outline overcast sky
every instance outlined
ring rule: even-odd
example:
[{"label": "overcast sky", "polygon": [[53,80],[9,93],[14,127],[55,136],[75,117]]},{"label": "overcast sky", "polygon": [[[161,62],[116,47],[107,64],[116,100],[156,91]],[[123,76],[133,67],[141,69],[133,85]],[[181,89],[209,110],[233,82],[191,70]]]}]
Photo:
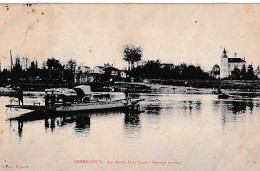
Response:
[{"label": "overcast sky", "polygon": [[203,69],[210,70],[214,64],[219,64],[221,53],[224,47],[229,51],[228,55],[232,56],[235,51],[239,57],[245,57],[249,65],[252,61],[255,68],[260,62],[260,4],[141,4],[72,4],[52,4],[34,5],[30,7],[20,4],[13,5],[1,5],[0,10],[0,53],[2,69],[10,64],[10,59],[9,52],[11,48],[14,57],[18,54],[21,56],[26,56],[31,60],[36,59],[41,63],[49,57],[54,57],[64,63],[71,58],[76,60],[79,64],[83,64],[92,67],[96,65],[102,65],[105,63],[114,63],[120,69],[126,66],[126,62],[122,61],[124,46],[128,44],[141,46],[143,50],[143,60],[154,60],[158,59],[162,62],[166,62],[173,63],[177,65],[183,62],[190,64],[201,65]]}]

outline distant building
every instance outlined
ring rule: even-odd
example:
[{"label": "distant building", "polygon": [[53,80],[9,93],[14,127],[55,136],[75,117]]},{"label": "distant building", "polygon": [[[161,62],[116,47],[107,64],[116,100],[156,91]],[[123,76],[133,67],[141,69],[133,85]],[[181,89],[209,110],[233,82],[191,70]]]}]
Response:
[{"label": "distant building", "polygon": [[126,77],[127,79],[127,72],[125,71],[120,71],[120,77],[125,79]]},{"label": "distant building", "polygon": [[174,69],[175,68],[174,64],[162,63],[161,65],[160,63],[160,68],[163,68],[161,69],[165,68]]},{"label": "distant building", "polygon": [[104,68],[108,68],[113,67],[113,63],[112,65],[108,63],[105,63],[104,66]]},{"label": "distant building", "polygon": [[107,66],[103,68],[105,69],[104,70],[105,74],[112,76],[114,76],[114,77],[119,75],[119,70],[118,69],[111,66]]},{"label": "distant building", "polygon": [[243,65],[247,64],[246,63],[245,59],[239,58],[237,57],[237,53],[234,53],[234,57],[233,58],[229,58],[227,55],[227,51],[225,49],[225,47],[222,53],[221,59],[220,72],[220,78],[225,78],[230,76],[232,71],[235,69],[233,68],[237,68],[241,70],[243,66]]},{"label": "distant building", "polygon": [[211,73],[210,73],[213,78],[219,79],[220,77],[220,69],[219,65],[215,64],[212,68]]},{"label": "distant building", "polygon": [[90,67],[86,66],[79,66],[75,69],[75,73],[90,73],[91,71]]},{"label": "distant building", "polygon": [[88,84],[94,82],[94,81],[99,79],[99,74],[89,73],[77,73],[76,75],[75,73],[74,79],[74,83],[79,84]]},{"label": "distant building", "polygon": [[104,74],[105,70],[104,72],[104,67],[100,66],[95,66],[93,69],[93,73],[98,74]]}]

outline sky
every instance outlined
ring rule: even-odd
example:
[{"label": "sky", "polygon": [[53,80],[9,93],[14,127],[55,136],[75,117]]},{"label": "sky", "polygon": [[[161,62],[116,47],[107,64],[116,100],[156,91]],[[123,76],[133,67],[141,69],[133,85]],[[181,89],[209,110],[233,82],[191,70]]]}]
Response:
[{"label": "sky", "polygon": [[126,45],[131,45],[140,46],[143,51],[143,60],[155,60],[159,59],[162,63],[171,63],[178,65],[183,62],[188,64],[199,65],[206,71],[210,71],[214,64],[220,64],[220,57],[224,47],[229,51],[228,56],[233,57],[235,51],[239,57],[245,58],[248,64],[252,63],[254,67],[260,65],[260,4],[39,4],[28,6],[21,4],[2,4],[0,7],[0,56],[2,69],[10,66],[10,49],[14,58],[18,54],[22,57],[28,57],[30,61],[37,59],[39,64],[50,57],[54,57],[65,63],[70,59],[76,60],[78,64],[92,67],[106,63],[110,63],[121,69],[128,65],[123,59],[123,50]]}]

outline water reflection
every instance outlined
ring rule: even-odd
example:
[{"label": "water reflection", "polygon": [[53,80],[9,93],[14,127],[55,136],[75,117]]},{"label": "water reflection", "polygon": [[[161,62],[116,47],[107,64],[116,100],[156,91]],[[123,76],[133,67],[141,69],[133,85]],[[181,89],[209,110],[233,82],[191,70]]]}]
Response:
[{"label": "water reflection", "polygon": [[18,134],[20,138],[22,137],[23,127],[23,121],[19,121],[18,119]]},{"label": "water reflection", "polygon": [[19,117],[11,118],[10,120],[10,124],[17,121],[18,127],[18,136],[22,138],[23,130],[23,124],[27,122],[31,122],[39,120],[44,120],[44,126],[46,131],[50,129],[52,131],[53,131],[58,127],[62,127],[68,124],[76,123],[75,124],[75,128],[74,128],[76,132],[85,132],[83,133],[89,132],[90,128],[90,123],[91,115],[87,113],[87,114],[76,113],[72,114],[58,114],[52,113],[50,116],[50,114],[34,112],[30,112],[22,115]]},{"label": "water reflection", "polygon": [[50,126],[52,132],[55,128],[55,118],[51,118],[51,125]]},{"label": "water reflection", "polygon": [[140,119],[139,115],[144,111],[141,111],[139,106],[137,106],[137,107],[126,110],[120,112],[115,111],[107,112],[80,113],[66,114],[48,113],[44,113],[32,112],[24,114],[19,117],[14,118],[10,119],[11,122],[16,121],[17,121],[18,125],[18,129],[19,137],[22,137],[23,130],[23,126],[24,122],[31,122],[39,120],[44,120],[44,127],[47,132],[49,130],[53,132],[57,127],[62,127],[71,124],[75,124],[74,129],[76,134],[82,133],[83,134],[90,134],[91,126],[91,116],[106,117],[106,115],[108,116],[112,114],[121,114],[122,112],[125,114],[124,121],[124,127],[125,131],[129,136],[130,134],[134,135],[138,132],[140,132]]},{"label": "water reflection", "polygon": [[252,113],[254,109],[254,103],[252,99],[247,99],[245,100],[219,100],[213,101],[213,110],[215,111],[219,111],[220,108],[221,118],[221,120],[223,132],[224,134],[226,131],[227,127],[230,127],[231,122],[234,127],[237,123],[238,122],[243,122],[249,115],[247,114],[252,114]]},{"label": "water reflection", "polygon": [[90,129],[90,115],[86,115],[88,116],[80,116],[75,118],[76,126],[75,124],[75,129],[77,132],[81,132],[81,131],[85,130],[89,131]]},{"label": "water reflection", "polygon": [[51,131],[54,131],[55,127],[62,127],[68,124],[76,123],[75,124],[75,128],[74,128],[76,132],[89,133],[90,127],[90,120],[91,118],[89,114],[76,114],[72,115],[69,115],[61,116],[54,118],[53,117],[49,118],[45,118],[45,123],[44,121],[45,128],[47,131],[50,127]]},{"label": "water reflection", "polygon": [[[121,114],[125,114],[122,120],[123,130],[127,138],[140,138],[142,125],[147,125],[152,129],[159,129],[162,127],[161,122],[163,122],[165,117],[172,119],[177,117],[183,119],[193,119],[191,118],[202,119],[206,116],[210,119],[212,117],[219,117],[219,127],[222,127],[222,132],[226,132],[226,129],[239,123],[238,126],[245,121],[247,117],[260,107],[259,101],[254,99],[217,99],[215,96],[203,98],[206,96],[182,96],[175,98],[177,95],[165,95],[149,96],[142,95],[138,98],[145,98],[146,100],[140,103],[140,105],[129,110],[123,111],[105,111],[89,113],[75,113],[71,114],[43,113],[31,112],[9,120],[17,122],[18,126],[18,135],[21,139],[23,135],[23,127],[26,122],[31,122],[39,120],[42,120],[46,131],[54,132],[55,130],[68,125],[74,129],[75,135],[89,135],[91,132],[91,117],[97,117],[102,119],[98,121],[101,121],[112,115],[116,115],[116,118],[120,118]],[[219,112],[219,116],[215,114]],[[144,112],[144,115],[140,114]]]},{"label": "water reflection", "polygon": [[187,101],[182,101],[183,105],[182,108],[183,110],[187,110],[190,111],[190,114],[192,110],[200,111],[201,109],[201,101],[197,101],[196,99],[195,101],[189,100],[185,100]]},{"label": "water reflection", "polygon": [[44,123],[45,127],[45,130],[48,130],[49,127],[49,123],[48,118],[46,118]]},{"label": "water reflection", "polygon": [[136,138],[140,137],[140,131],[141,127],[140,120],[140,113],[142,113],[142,110],[141,112],[139,106],[138,108],[132,109],[125,111],[124,124],[124,131],[127,137],[130,138]]},{"label": "water reflection", "polygon": [[147,114],[156,115],[160,115],[160,110],[161,112],[162,107],[158,105],[151,104],[146,107],[145,108]]}]

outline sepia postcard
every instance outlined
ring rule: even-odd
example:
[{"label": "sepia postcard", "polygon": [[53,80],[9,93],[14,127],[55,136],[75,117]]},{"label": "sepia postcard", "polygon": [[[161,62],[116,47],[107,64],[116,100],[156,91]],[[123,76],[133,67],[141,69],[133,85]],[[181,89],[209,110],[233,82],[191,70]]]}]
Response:
[{"label": "sepia postcard", "polygon": [[203,171],[260,170],[260,19],[260,4],[250,4],[115,4],[25,4],[0,4],[0,170],[60,171],[79,170],[101,171],[106,170],[118,171],[125,170],[155,171],[190,170]]}]

